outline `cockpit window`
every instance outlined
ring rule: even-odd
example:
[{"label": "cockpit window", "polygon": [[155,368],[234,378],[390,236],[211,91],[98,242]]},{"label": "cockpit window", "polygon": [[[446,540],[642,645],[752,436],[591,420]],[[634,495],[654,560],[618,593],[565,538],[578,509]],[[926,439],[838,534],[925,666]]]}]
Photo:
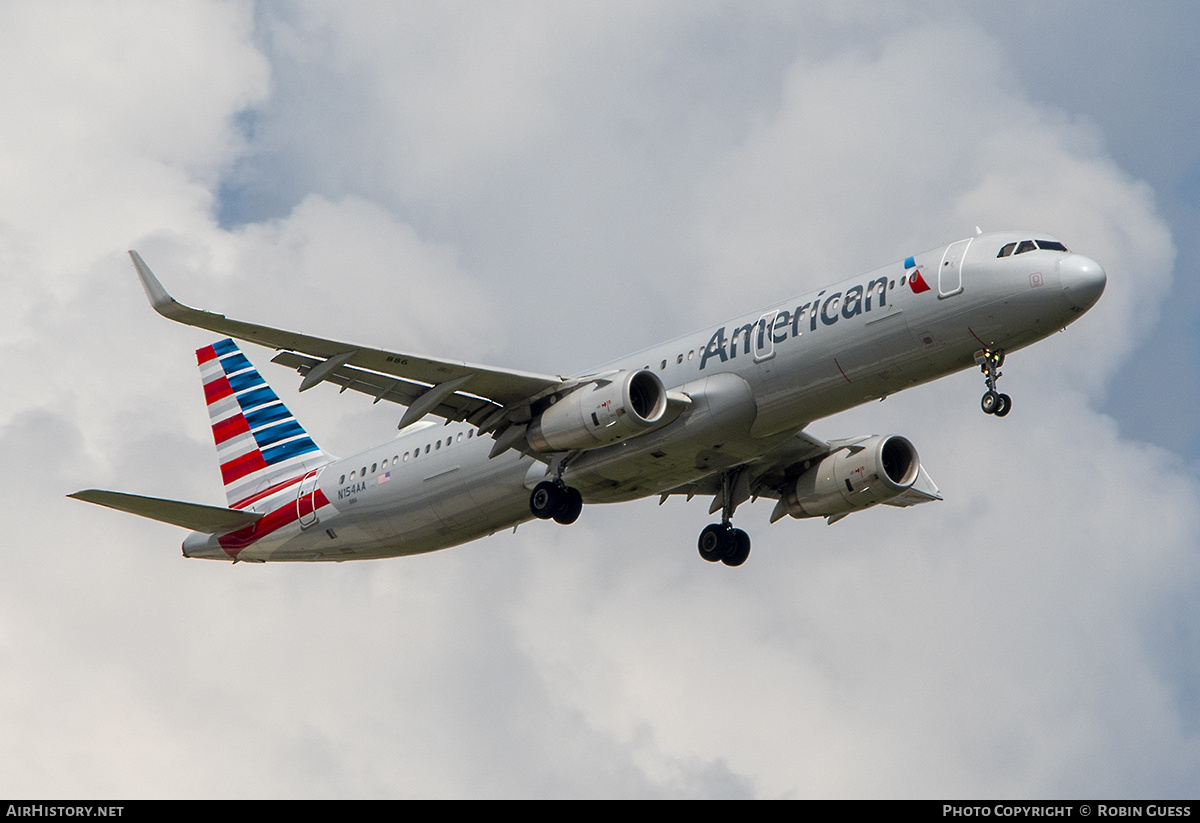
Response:
[{"label": "cockpit window", "polygon": [[1001,248],[996,257],[1001,258],[1010,256],[1014,254],[1020,254],[1038,249],[1065,252],[1069,250],[1060,242],[1052,240],[1040,240],[1026,240],[1019,243],[1015,242],[1007,244]]},{"label": "cockpit window", "polygon": [[1067,252],[1068,250],[1061,242],[1049,240],[1036,240],[1037,245],[1040,249],[1056,251]]}]

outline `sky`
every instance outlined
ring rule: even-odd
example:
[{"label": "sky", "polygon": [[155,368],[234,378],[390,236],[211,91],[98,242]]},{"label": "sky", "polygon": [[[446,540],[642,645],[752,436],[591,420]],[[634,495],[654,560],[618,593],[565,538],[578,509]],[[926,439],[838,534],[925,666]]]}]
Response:
[{"label": "sky", "polygon": [[[36,3],[13,0],[0,14],[0,352],[9,387],[0,400],[6,530],[0,553],[0,796],[53,798],[364,797],[1016,797],[1193,797],[1200,782],[1200,292],[1200,68],[1196,4],[859,2]],[[91,486],[219,505],[223,498],[193,351],[214,338],[150,312],[125,252],[135,247],[179,300],[240,318],[384,348],[566,374],[974,233],[975,227],[1043,230],[1104,264],[1110,280],[1100,304],[1064,332],[1007,358],[1002,385],[1015,407],[1003,421],[980,413],[981,375],[968,371],[811,424],[816,437],[898,433],[912,440],[946,500],[908,510],[874,509],[827,526],[820,520],[768,522],[770,502],[742,506],[736,520],[755,540],[750,560],[737,570],[702,562],[695,551],[707,501],[589,506],[571,528],[537,522],[462,547],[412,558],[340,564],[233,565],[181,559],[182,530],[66,499]],[[249,344],[245,350],[325,450],[342,455],[391,438],[403,409],[325,388],[296,395],[298,377]]]}]

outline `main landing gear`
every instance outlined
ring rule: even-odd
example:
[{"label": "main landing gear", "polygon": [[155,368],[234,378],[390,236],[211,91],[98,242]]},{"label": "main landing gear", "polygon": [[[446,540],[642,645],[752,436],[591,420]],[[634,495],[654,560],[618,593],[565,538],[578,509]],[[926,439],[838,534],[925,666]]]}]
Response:
[{"label": "main landing gear", "polygon": [[1004,361],[1004,352],[1000,350],[983,350],[975,354],[975,362],[980,365],[988,389],[984,394],[981,400],[981,406],[984,413],[1002,417],[1008,414],[1012,406],[1012,401],[1009,395],[997,392],[996,387],[997,380],[1003,375],[999,370]]},{"label": "main landing gear", "polygon": [[[738,481],[742,479],[741,472],[724,474],[723,482],[722,522],[708,525],[701,531],[698,542],[699,555],[708,562],[722,562],[728,566],[734,567],[739,566],[747,560],[751,547],[751,540],[747,533],[742,530],[733,527],[731,520],[734,511],[741,499],[738,499]],[[743,490],[744,496],[749,497],[747,490]]]},{"label": "main landing gear", "polygon": [[700,533],[698,544],[700,556],[705,560],[711,562],[722,562],[731,567],[739,566],[745,562],[749,555],[751,547],[751,539],[745,531],[733,527],[730,522],[709,524]]},{"label": "main landing gear", "polygon": [[530,511],[536,517],[543,520],[552,519],[561,525],[570,525],[578,519],[582,510],[583,502],[581,494],[578,490],[568,486],[561,479],[552,481],[543,481],[537,484],[530,495]]}]

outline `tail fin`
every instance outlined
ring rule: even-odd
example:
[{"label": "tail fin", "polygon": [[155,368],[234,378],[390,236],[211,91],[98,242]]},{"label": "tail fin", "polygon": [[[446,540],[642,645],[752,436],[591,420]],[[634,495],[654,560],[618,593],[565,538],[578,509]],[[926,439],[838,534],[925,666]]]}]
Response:
[{"label": "tail fin", "polygon": [[243,508],[271,491],[298,481],[307,473],[330,462],[331,458],[321,451],[231,339],[226,339],[196,351],[228,502],[231,508]]}]

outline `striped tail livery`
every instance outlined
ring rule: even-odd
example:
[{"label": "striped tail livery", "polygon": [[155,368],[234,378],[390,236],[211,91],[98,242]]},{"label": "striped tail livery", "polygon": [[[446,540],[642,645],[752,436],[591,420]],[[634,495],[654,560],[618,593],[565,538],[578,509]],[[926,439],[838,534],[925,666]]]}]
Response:
[{"label": "striped tail livery", "polygon": [[241,509],[282,489],[300,482],[306,474],[330,462],[330,458],[324,454],[232,340],[226,339],[196,351],[227,500],[230,508]]},{"label": "striped tail livery", "polygon": [[303,533],[333,511],[317,482],[320,470],[334,460],[316,444],[233,341],[225,339],[196,351],[228,508],[94,489],[78,492],[69,496],[195,530],[182,544],[186,557],[232,560],[284,559],[289,552],[284,546],[305,545],[307,558],[313,554]]}]

